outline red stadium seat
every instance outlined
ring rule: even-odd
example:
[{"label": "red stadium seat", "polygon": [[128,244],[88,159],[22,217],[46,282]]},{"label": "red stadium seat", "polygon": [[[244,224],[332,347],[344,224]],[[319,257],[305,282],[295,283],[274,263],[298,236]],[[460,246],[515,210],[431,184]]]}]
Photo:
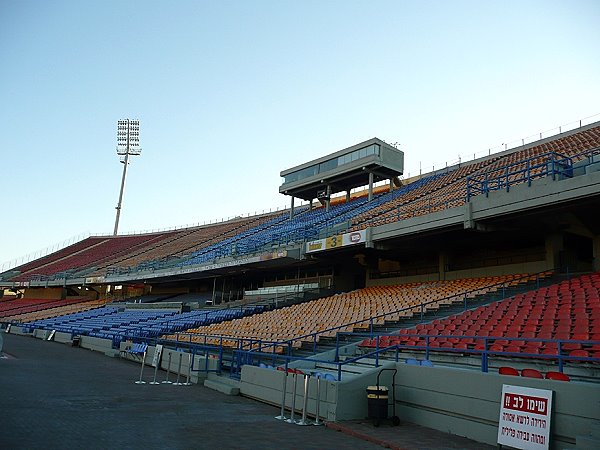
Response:
[{"label": "red stadium seat", "polygon": [[521,370],[521,375],[522,377],[543,379],[543,377],[542,373],[535,369],[532,369],[526,368]]},{"label": "red stadium seat", "polygon": [[576,349],[578,350],[574,350],[569,353],[569,356],[576,357],[589,357],[589,355],[588,351],[580,349]]},{"label": "red stadium seat", "polygon": [[505,366],[499,368],[498,373],[502,375],[517,376],[519,376],[519,373],[517,369],[511,367]]},{"label": "red stadium seat", "polygon": [[521,346],[511,344],[511,345],[506,346],[504,350],[509,353],[520,353],[521,351]]},{"label": "red stadium seat", "polygon": [[526,346],[522,349],[522,353],[529,354],[539,354],[540,352],[540,346],[528,346],[530,345]]},{"label": "red stadium seat", "polygon": [[547,379],[563,381],[570,381],[570,377],[564,373],[551,371],[545,374],[545,378]]}]

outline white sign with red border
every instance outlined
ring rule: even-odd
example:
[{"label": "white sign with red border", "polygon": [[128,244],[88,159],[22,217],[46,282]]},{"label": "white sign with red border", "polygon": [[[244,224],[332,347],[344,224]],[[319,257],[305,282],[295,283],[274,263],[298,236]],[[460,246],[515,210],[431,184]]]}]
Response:
[{"label": "white sign with red border", "polygon": [[520,449],[540,450],[549,448],[549,444],[551,423],[552,391],[519,386],[503,385],[502,391],[497,443]]}]

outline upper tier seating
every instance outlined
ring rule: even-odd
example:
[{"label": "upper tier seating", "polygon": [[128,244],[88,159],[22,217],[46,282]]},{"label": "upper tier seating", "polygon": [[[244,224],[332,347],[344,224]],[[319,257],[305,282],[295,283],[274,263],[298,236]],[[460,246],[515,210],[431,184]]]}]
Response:
[{"label": "upper tier seating", "polygon": [[441,175],[434,175],[390,192],[381,194],[375,197],[371,203],[365,196],[332,206],[329,212],[321,207],[311,210],[300,211],[295,217],[289,220],[287,215],[283,215],[278,219],[234,236],[192,254],[191,258],[183,264],[198,264],[213,260],[219,257],[244,254],[254,252],[266,246],[277,245],[283,245],[318,238],[321,231],[347,221],[356,215],[398,196],[411,191]]},{"label": "upper tier seating", "polygon": [[168,237],[153,245],[142,248],[135,252],[130,252],[120,258],[110,260],[100,266],[91,276],[102,275],[106,273],[107,268],[118,266],[122,268],[127,267],[147,268],[152,267],[152,261],[162,261],[168,258],[177,258],[183,255],[188,254],[232,236],[238,233],[268,221],[281,214],[266,214],[247,218],[240,218],[213,224],[170,232]]},{"label": "upper tier seating", "polygon": [[[328,213],[323,207],[307,211],[305,207],[297,208],[298,214],[290,220],[287,213],[275,213],[228,221],[218,224],[182,230],[131,236],[91,237],[39,259],[15,268],[19,273],[9,281],[25,281],[52,276],[60,279],[70,276],[97,276],[112,271],[128,273],[132,270],[156,270],[164,267],[192,265],[211,262],[218,258],[242,255],[293,243],[302,243],[328,234],[380,225],[463,205],[467,199],[468,182],[481,178],[497,180],[496,187],[507,181],[514,183],[526,182],[520,174],[533,164],[530,176],[540,175],[552,158],[569,158],[573,162],[584,159],[587,151],[600,148],[600,127],[595,127],[517,150],[506,152],[461,165],[457,168],[433,174],[389,192],[377,195],[368,203],[366,196],[356,198],[347,203],[337,200]],[[470,189],[469,195],[478,195],[482,190]]]},{"label": "upper tier seating", "polygon": [[133,251],[140,246],[144,246],[151,242],[164,239],[165,234],[146,234],[142,235],[134,235],[99,238],[90,238],[87,240],[89,245],[80,245],[76,247],[78,251],[68,252],[63,250],[56,252],[61,254],[60,258],[52,257],[47,261],[45,257],[27,264],[17,269],[21,271],[21,274],[13,278],[14,281],[24,281],[29,280],[35,275],[47,275],[60,273],[68,270],[79,271],[87,267],[93,266],[117,255]]},{"label": "upper tier seating", "polygon": [[22,273],[25,273],[37,267],[43,266],[78,253],[79,252],[91,248],[105,240],[105,237],[89,237],[57,251],[38,259],[19,266],[14,269]]},{"label": "upper tier seating", "polygon": [[64,300],[45,303],[43,304],[44,308],[29,312],[22,312],[11,315],[4,316],[2,319],[6,321],[24,323],[43,319],[52,318],[89,310],[100,307],[107,303],[107,300],[102,299],[89,301],[84,299],[75,301],[71,298],[68,302]]},{"label": "upper tier seating", "polygon": [[33,299],[29,298],[25,299],[22,298],[5,301],[0,301],[0,318],[5,321],[14,320],[19,321],[18,316],[25,315],[30,313],[39,312],[52,309],[76,304],[87,301],[88,299],[81,297],[72,297],[64,300],[56,299]]},{"label": "upper tier seating", "polygon": [[600,148],[600,127],[595,127],[575,134],[506,154],[502,156],[497,156],[473,163],[469,163],[449,173],[435,182],[430,183],[418,190],[394,200],[357,217],[353,222],[353,230],[379,225],[463,205],[466,201],[468,176],[484,175],[489,179],[503,178],[509,166],[509,181],[514,184],[526,181],[522,174],[527,168],[529,164],[535,166],[529,175],[534,176],[547,166],[543,162],[556,158],[555,154],[570,158],[575,162],[584,158],[587,150]]}]

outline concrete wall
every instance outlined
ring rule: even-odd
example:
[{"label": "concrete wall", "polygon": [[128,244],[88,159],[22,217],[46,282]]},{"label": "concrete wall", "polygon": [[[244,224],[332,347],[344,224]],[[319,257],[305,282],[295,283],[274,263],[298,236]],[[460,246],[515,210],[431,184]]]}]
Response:
[{"label": "concrete wall", "polygon": [[[179,382],[186,382],[189,372],[191,383],[199,383],[204,381],[207,377],[206,369],[213,371],[218,367],[218,361],[215,357],[206,359],[203,355],[195,355],[192,362],[189,358],[189,353],[166,348],[163,348],[161,355],[160,364],[159,368],[164,372],[157,376],[157,381],[165,381],[167,373],[165,373],[168,369],[169,375],[169,381],[175,382],[179,374]],[[153,377],[152,365],[156,347],[149,345],[144,363],[152,368],[145,373],[144,380]],[[122,342],[118,351],[122,358],[141,363],[141,355],[136,355],[123,352],[131,343]],[[191,370],[188,372],[191,363]],[[181,356],[181,365],[179,363]]]},{"label": "concrete wall", "polygon": [[[478,268],[474,268],[454,271],[445,271],[443,280],[453,280],[476,277],[499,276],[514,274],[537,273],[553,269],[548,261],[536,261],[532,262]],[[440,274],[436,271],[435,273],[411,276],[383,278],[377,279],[367,279],[367,286],[382,286],[394,284],[400,284],[416,282],[431,282],[440,280]]]},{"label": "concrete wall", "polygon": [[[316,401],[319,397],[319,415],[322,420],[335,421],[367,417],[367,404],[366,387],[376,384],[377,374],[381,368],[394,368],[394,362],[389,362],[377,368],[343,382],[334,382],[321,379],[318,398],[317,395],[317,380],[314,376],[309,378],[307,407],[307,416],[316,417]],[[285,376],[285,372],[245,365],[242,369],[240,388],[240,393],[245,396],[257,399],[280,407],[282,402],[282,390]],[[288,416],[292,406],[294,391],[296,395],[295,414],[301,414],[304,398],[304,377],[299,375],[295,391],[294,388],[294,376],[288,375],[286,383],[286,416]],[[391,372],[386,372],[380,379],[381,385],[391,386]]]},{"label": "concrete wall", "polygon": [[22,327],[18,325],[11,325],[10,327],[10,331],[8,331],[12,334],[19,335],[32,335],[31,333],[27,333],[23,331],[23,327]]},{"label": "concrete wall", "polygon": [[72,341],[71,333],[69,333],[61,332],[57,331],[54,336],[53,340],[56,342],[63,343],[71,343]]},{"label": "concrete wall", "polygon": [[39,299],[61,300],[65,298],[66,294],[65,290],[61,287],[56,287],[54,288],[30,288],[26,289],[24,294],[24,298]]},{"label": "concrete wall", "polygon": [[426,367],[398,364],[397,410],[401,419],[491,444],[496,443],[502,385],[506,384],[554,390],[552,429],[552,448],[563,448],[570,445],[574,445],[576,436],[589,434],[592,428],[599,424],[600,398],[600,384],[555,381],[506,376],[490,373],[434,367]]},{"label": "concrete wall", "polygon": [[82,335],[80,338],[80,342],[79,346],[83,348],[104,353],[111,356],[115,356],[118,352],[118,351],[112,348],[112,340]]},{"label": "concrete wall", "polygon": [[[550,390],[554,391],[551,447],[558,449],[575,444],[576,436],[589,434],[593,428],[600,426],[600,384],[593,383],[566,382],[505,376],[465,369],[414,366],[401,363],[388,362],[382,368],[397,368],[396,383],[396,413],[402,421],[411,422],[492,445],[496,444],[502,385],[507,384]],[[375,384],[379,367],[360,376],[351,377],[341,382],[321,381],[320,404],[320,418],[333,421],[367,418],[368,413],[366,387]],[[257,399],[277,406],[281,405],[284,373],[277,371],[247,365],[242,368],[240,391],[242,395]],[[311,377],[309,383],[307,410],[308,416],[314,417],[316,409],[316,379]],[[288,418],[294,391],[292,376],[288,376],[286,386],[286,414]],[[297,415],[302,409],[304,386],[303,377],[301,377],[295,390]],[[380,376],[380,385],[391,387],[392,372],[386,371]]]}]

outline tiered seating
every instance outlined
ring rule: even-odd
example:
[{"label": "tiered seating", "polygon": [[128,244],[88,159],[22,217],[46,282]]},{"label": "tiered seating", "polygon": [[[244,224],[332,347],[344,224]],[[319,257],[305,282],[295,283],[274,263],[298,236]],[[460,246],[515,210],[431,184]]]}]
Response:
[{"label": "tiered seating", "polygon": [[54,258],[49,262],[42,262],[42,264],[35,264],[31,263],[27,265],[27,270],[21,270],[22,273],[18,276],[13,278],[14,281],[23,281],[31,279],[33,275],[46,275],[55,274],[69,270],[73,270],[78,271],[102,262],[106,259],[120,254],[129,252],[138,247],[163,238],[163,234],[148,234],[144,235],[138,235],[109,237],[99,240],[95,240],[95,244],[86,246],[78,251],[65,254],[59,259]]},{"label": "tiered seating", "polygon": [[153,261],[163,261],[168,258],[179,257],[193,252],[243,231],[272,219],[281,214],[266,214],[264,215],[230,220],[224,222],[169,232],[168,237],[153,245],[145,247],[136,252],[130,252],[120,258],[111,260],[99,266],[97,271],[90,276],[105,274],[107,268],[117,266],[121,268],[134,267],[141,269],[153,267]]},{"label": "tiered seating", "polygon": [[557,157],[548,153],[557,153],[565,157],[571,158],[574,162],[583,159],[586,151],[592,149],[600,147],[600,126],[591,129],[499,157],[497,156],[473,164],[469,164],[451,172],[446,176],[424,186],[419,189],[359,216],[353,222],[353,230],[383,224],[463,205],[466,201],[468,176],[484,176],[490,179],[499,179],[506,175],[506,181],[515,184],[525,182],[524,173],[529,165],[534,166],[529,175],[534,176],[546,169],[546,162]]},{"label": "tiered seating", "polygon": [[24,331],[30,332],[36,329],[49,329],[79,335],[85,335],[107,339],[111,339],[115,345],[128,337],[156,337],[165,333],[170,333],[197,326],[205,325],[226,320],[230,320],[263,311],[262,306],[205,311],[200,310],[183,313],[170,309],[160,309],[148,310],[138,309],[122,311],[112,305],[91,310],[57,317],[47,318],[23,324]]},{"label": "tiered seating", "polygon": [[366,196],[332,206],[328,213],[323,207],[299,213],[293,219],[288,219],[287,215],[283,215],[277,220],[266,223],[262,226],[237,235],[233,238],[227,239],[193,254],[190,260],[186,261],[183,265],[202,263],[220,257],[244,254],[258,251],[265,246],[278,245],[283,245],[295,242],[301,242],[317,238],[322,230],[347,221],[358,214],[370,209],[417,187],[436,177],[428,177],[415,183],[378,196],[369,203]]},{"label": "tiered seating", "polygon": [[34,329],[53,329],[59,331],[77,334],[82,334],[99,337],[108,337],[117,332],[121,334],[132,334],[143,326],[148,326],[158,319],[175,315],[177,311],[171,310],[136,310],[120,312],[118,308],[111,306],[109,307],[104,307],[89,311],[58,317],[34,321],[23,326],[26,331],[31,331]]},{"label": "tiered seating", "polygon": [[[229,337],[222,343],[226,346],[236,346],[239,339],[252,339],[270,342],[281,342],[303,337],[293,342],[294,347],[302,346],[302,341],[313,342],[314,337],[309,335],[319,332],[321,337],[334,337],[338,331],[352,332],[367,329],[372,321],[375,325],[383,324],[387,321],[395,321],[421,311],[421,304],[428,303],[426,309],[431,310],[456,302],[463,302],[466,294],[470,298],[497,290],[500,283],[517,284],[528,279],[510,275],[502,277],[493,277],[421,283],[411,283],[393,286],[371,287],[343,294],[336,295],[301,304],[275,310],[237,320],[191,329],[186,331],[198,336],[177,337],[177,335],[167,336],[168,339],[180,339],[217,344],[221,342],[220,336]],[[205,336],[219,336],[211,339]]]},{"label": "tiered seating", "polygon": [[106,304],[108,300],[102,299],[98,300],[88,301],[81,300],[73,303],[69,302],[61,306],[55,306],[53,305],[43,309],[30,312],[3,317],[3,320],[22,323],[35,321],[48,318],[52,318],[69,314],[86,311],[92,309],[97,308]]},{"label": "tiered seating", "polygon": [[82,251],[93,247],[106,240],[106,237],[89,237],[89,238],[82,240],[55,252],[38,259],[12,269],[22,273],[26,273],[35,268],[43,266],[78,253]]},{"label": "tiered seating", "polygon": [[[565,340],[594,341],[600,340],[600,273],[594,273],[522,294],[516,295],[506,300],[443,319],[439,319],[427,324],[421,324],[411,329],[403,329],[400,334],[384,336],[380,340],[379,346],[397,345],[425,346],[425,335],[429,336],[429,346],[435,348],[466,349],[483,350],[485,346],[484,337],[488,337],[488,350],[515,354],[550,355],[558,355],[558,342],[543,342],[543,340]],[[583,343],[565,343],[560,347],[564,354],[579,357],[600,357],[600,345],[587,344]],[[364,340],[362,345],[372,347],[377,344],[372,340]],[[410,336],[417,333],[422,336]],[[539,339],[531,341],[522,339]],[[435,337],[447,335],[451,337]]]},{"label": "tiered seating", "polygon": [[[494,160],[492,159],[484,161],[465,165],[462,167],[449,172],[436,175],[435,178],[425,177],[426,182],[421,184],[397,197],[391,201],[357,216],[353,221],[353,230],[361,229],[367,226],[375,226],[396,221],[400,219],[398,209],[404,206],[405,210],[401,215],[406,216],[409,211],[428,210],[434,205],[444,204],[440,190],[445,189],[451,192],[455,191],[460,192],[460,188],[456,187],[458,182],[466,180],[466,176],[472,173]],[[436,195],[434,201],[431,200],[432,195]]]},{"label": "tiered seating", "polygon": [[[302,212],[302,207],[295,218],[289,220],[287,214],[277,213],[233,220],[213,225],[183,230],[133,236],[103,237],[91,237],[52,254],[16,268],[20,273],[10,281],[24,281],[51,276],[62,278],[75,274],[89,276],[105,274],[109,270],[123,268],[126,274],[131,270],[155,269],[172,265],[200,264],[217,258],[242,255],[262,250],[271,246],[302,242],[316,238],[329,228],[351,220],[351,230],[375,226],[462,205],[467,196],[467,179],[482,176],[499,179],[506,176],[508,182],[517,183],[526,181],[518,174],[533,162],[532,175],[544,170],[549,153],[562,155],[575,162],[583,158],[586,151],[600,147],[600,126],[524,149],[490,157],[480,161],[466,164],[450,172],[434,174],[390,192],[377,195],[372,202],[367,202],[365,195],[348,202],[335,204],[328,213],[323,208]],[[166,260],[176,258],[175,262]]]},{"label": "tiered seating", "polygon": [[79,303],[87,299],[80,297],[74,297],[72,298],[63,300],[51,299],[17,299],[0,302],[0,317],[4,320],[13,320],[13,318],[21,315],[50,309],[69,305]]}]

